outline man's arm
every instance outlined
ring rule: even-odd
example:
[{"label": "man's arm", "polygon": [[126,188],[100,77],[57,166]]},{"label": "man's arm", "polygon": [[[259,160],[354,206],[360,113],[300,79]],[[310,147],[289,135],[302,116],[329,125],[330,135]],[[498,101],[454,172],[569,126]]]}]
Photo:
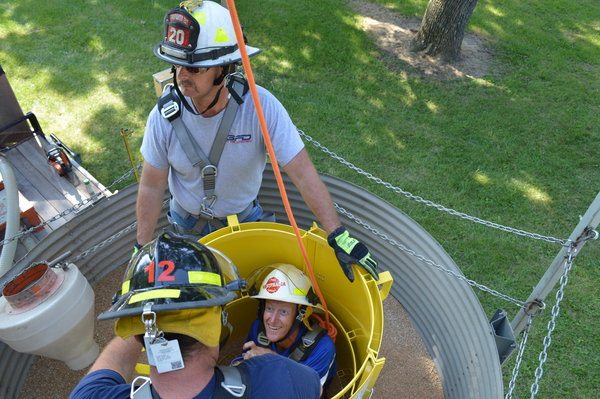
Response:
[{"label": "man's arm", "polygon": [[140,182],[138,188],[138,192],[136,206],[137,232],[137,242],[142,246],[154,238],[154,233],[158,219],[162,209],[162,204],[164,200],[165,191],[167,187],[168,170],[162,170],[151,166],[148,162],[144,161]]},{"label": "man's arm", "polygon": [[283,167],[284,170],[298,189],[305,202],[317,218],[328,234],[332,233],[335,229],[341,226],[340,220],[334,207],[329,192],[319,176],[306,150],[302,149],[290,162]]},{"label": "man's arm", "polygon": [[90,369],[88,373],[103,369],[109,369],[118,372],[127,381],[131,376],[142,349],[141,343],[133,337],[124,340],[119,337],[114,337],[103,350]]},{"label": "man's arm", "polygon": [[328,234],[328,243],[334,250],[337,258],[346,276],[350,281],[354,281],[354,275],[351,264],[358,264],[367,270],[374,278],[378,281],[377,263],[371,255],[366,245],[352,237],[348,231],[342,226],[328,191],[318,174],[306,150],[302,149],[289,163],[284,166],[284,170],[300,192],[305,202],[316,216]]}]

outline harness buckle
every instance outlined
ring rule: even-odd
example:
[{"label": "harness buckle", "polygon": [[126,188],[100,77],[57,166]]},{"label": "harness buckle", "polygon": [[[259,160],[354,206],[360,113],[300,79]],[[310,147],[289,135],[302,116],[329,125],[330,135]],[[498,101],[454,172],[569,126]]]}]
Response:
[{"label": "harness buckle", "polygon": [[[243,381],[241,373],[239,369],[235,367],[217,366],[220,371],[223,375],[223,380],[219,385],[231,395],[237,398],[243,398],[247,388]],[[223,395],[216,395],[217,397],[221,397]]]},{"label": "harness buckle", "polygon": [[175,102],[175,101],[171,100],[170,101],[164,104],[160,111],[161,115],[166,119],[170,120],[174,117],[179,113],[180,109],[179,105]]},{"label": "harness buckle", "polygon": [[202,200],[201,204],[200,205],[200,215],[205,218],[210,219],[214,219],[214,212],[212,209],[212,207],[216,201],[217,197],[216,195],[212,195],[210,196],[205,196]]},{"label": "harness buckle", "polygon": [[309,334],[307,334],[302,337],[303,346],[308,347],[312,346],[315,342],[315,337],[310,337],[306,336]]},{"label": "harness buckle", "polygon": [[257,340],[260,346],[267,347],[270,345],[270,341],[266,336],[263,331],[261,331],[258,333]]},{"label": "harness buckle", "polygon": [[[130,392],[130,398],[135,399],[153,399],[152,391],[150,386],[151,382],[150,378],[145,377],[141,376],[137,376],[131,383]],[[135,385],[140,382],[142,382],[141,385]]]}]

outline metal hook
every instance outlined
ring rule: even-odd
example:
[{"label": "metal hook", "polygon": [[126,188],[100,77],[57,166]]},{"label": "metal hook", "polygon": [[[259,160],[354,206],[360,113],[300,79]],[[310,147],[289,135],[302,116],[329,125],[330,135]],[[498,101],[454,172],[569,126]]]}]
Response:
[{"label": "metal hook", "polygon": [[523,309],[526,314],[531,317],[534,317],[541,313],[546,307],[546,305],[544,301],[539,299],[534,299],[534,300],[527,302],[523,305]]}]

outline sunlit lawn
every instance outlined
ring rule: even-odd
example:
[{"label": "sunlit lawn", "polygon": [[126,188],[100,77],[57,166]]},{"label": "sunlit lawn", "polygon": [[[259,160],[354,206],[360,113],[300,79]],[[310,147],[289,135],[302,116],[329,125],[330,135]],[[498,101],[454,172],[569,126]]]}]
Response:
[{"label": "sunlit lawn", "polygon": [[[398,73],[404,66],[384,57],[358,25],[358,17],[342,1],[296,2],[244,0],[237,7],[251,43],[266,50],[252,61],[258,82],[275,93],[300,128],[343,157],[384,180],[437,203],[499,224],[566,239],[600,189],[600,5],[596,0],[527,2],[510,1],[479,1],[468,29],[486,39],[495,60],[491,73],[482,79],[435,81]],[[152,46],[161,39],[163,14],[177,3],[163,0],[122,2],[110,0],[77,4],[60,0],[42,1],[23,0],[4,3],[0,10],[0,61],[24,110],[35,112],[46,132],[54,133],[82,156],[84,166],[105,185],[111,182],[130,167],[119,131],[123,128],[132,130],[131,148],[139,148],[147,114],[155,102],[152,74],[167,67],[152,55]],[[485,228],[426,208],[397,195],[355,174],[316,149],[308,147],[319,170],[363,186],[399,207],[434,235],[468,277],[524,301],[561,247]],[[600,354],[598,281],[598,242],[592,242],[577,259],[562,303],[538,397],[549,398],[590,398],[598,396]],[[550,313],[548,309],[534,325],[515,397],[528,396]],[[396,12],[419,17],[425,9],[426,0],[376,0]],[[518,308],[478,293],[488,315],[501,306],[513,317]],[[510,375],[512,360],[505,365],[505,374]],[[552,306],[554,293],[547,300]]]}]

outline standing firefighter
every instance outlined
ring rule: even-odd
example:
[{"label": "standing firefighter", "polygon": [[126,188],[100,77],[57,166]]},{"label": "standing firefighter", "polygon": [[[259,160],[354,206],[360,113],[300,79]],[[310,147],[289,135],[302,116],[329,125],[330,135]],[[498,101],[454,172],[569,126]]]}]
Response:
[{"label": "standing firefighter", "polygon": [[[257,199],[266,162],[266,151],[255,107],[243,75],[235,70],[241,59],[230,15],[227,9],[212,1],[186,1],[166,14],[164,39],[153,50],[158,58],[171,64],[175,85],[168,86],[149,116],[141,148],[144,160],[136,207],[137,221],[137,249],[153,237],[167,185],[171,195],[168,217],[175,230],[182,234],[204,235],[226,225],[226,216],[236,214],[240,222],[274,220],[274,215],[264,213]],[[277,160],[299,190],[303,198],[329,235],[329,240],[348,279],[354,280],[351,264],[358,263],[377,279],[377,264],[364,244],[353,238],[341,224],[327,189],[316,172],[296,128],[281,103],[263,87],[257,88]],[[261,50],[244,44],[250,57]]]},{"label": "standing firefighter", "polygon": [[[320,394],[319,378],[314,370],[282,357],[273,355],[250,359],[235,367],[217,367],[222,328],[229,325],[223,307],[237,296],[233,290],[243,286],[232,263],[223,256],[194,241],[164,233],[143,247],[131,258],[121,289],[112,308],[100,315],[98,319],[116,319],[115,330],[117,336],[108,344],[89,371],[70,395],[71,399],[90,398],[129,398],[131,393],[134,399],[169,398],[318,398]],[[151,367],[149,378],[139,377],[130,385],[126,381],[131,374],[143,346]]]}]

